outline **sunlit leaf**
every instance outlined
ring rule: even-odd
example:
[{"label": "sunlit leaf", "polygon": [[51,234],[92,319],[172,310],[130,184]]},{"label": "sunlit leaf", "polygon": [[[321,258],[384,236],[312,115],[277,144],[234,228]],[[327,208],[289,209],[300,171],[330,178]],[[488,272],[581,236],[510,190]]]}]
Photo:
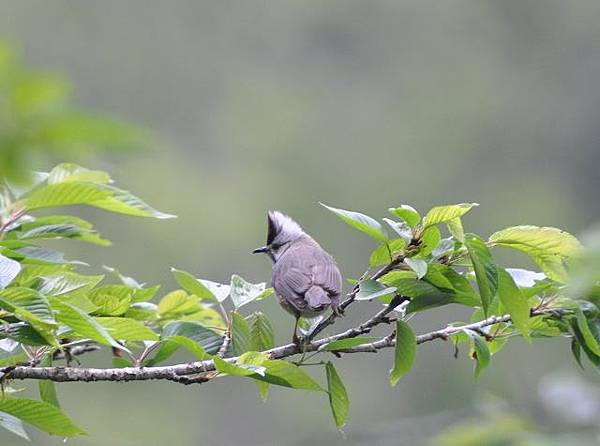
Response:
[{"label": "sunlit leaf", "polygon": [[511,317],[513,323],[525,339],[530,339],[530,308],[526,298],[522,294],[520,290],[513,280],[510,274],[503,270],[498,270],[498,294],[500,301]]},{"label": "sunlit leaf", "polygon": [[329,360],[326,364],[326,373],[330,406],[335,423],[339,429],[345,425],[349,409],[349,400],[346,389],[342,381],[333,364]]},{"label": "sunlit leaf", "polygon": [[437,224],[449,222],[464,215],[474,207],[479,205],[476,203],[462,203],[460,204],[434,207],[430,209],[423,219],[423,225],[425,228]]},{"label": "sunlit leaf", "polygon": [[407,223],[411,228],[415,228],[419,222],[421,218],[418,212],[412,207],[408,205],[402,205],[399,207],[393,208],[389,208],[388,211],[393,215],[401,219]]},{"label": "sunlit leaf", "polygon": [[22,398],[5,397],[0,399],[0,411],[11,415],[47,433],[64,437],[69,437],[86,433],[77,426],[56,407],[46,402]]},{"label": "sunlit leaf", "polygon": [[362,213],[340,209],[328,206],[322,203],[319,203],[324,207],[332,212],[342,219],[345,223],[358,230],[381,242],[387,241],[387,236],[382,227],[381,224],[374,219]]}]

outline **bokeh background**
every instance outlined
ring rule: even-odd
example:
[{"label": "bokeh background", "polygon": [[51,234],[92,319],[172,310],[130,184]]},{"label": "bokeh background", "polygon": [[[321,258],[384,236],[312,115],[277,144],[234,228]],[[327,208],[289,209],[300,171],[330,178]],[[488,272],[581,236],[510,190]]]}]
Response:
[{"label": "bokeh background", "polygon": [[[149,128],[154,136],[146,151],[88,159],[87,166],[111,170],[119,185],[137,193],[158,209],[179,215],[177,220],[159,221],[129,218],[82,210],[116,246],[106,249],[69,244],[69,255],[92,262],[91,270],[109,264],[143,281],[163,284],[163,291],[176,287],[168,268],[175,266],[216,281],[227,281],[234,271],[254,282],[270,280],[268,259],[253,257],[249,251],[264,242],[266,209],[281,209],[294,217],[337,258],[347,278],[362,273],[372,241],[347,227],[319,205],[317,201],[382,217],[388,207],[408,203],[423,211],[432,205],[468,201],[482,204],[465,218],[466,229],[485,235],[507,226],[524,223],[557,226],[578,234],[600,219],[600,125],[600,4],[593,0],[524,0],[435,2],[430,0],[293,2],[243,1],[131,1],[3,0],[0,6],[0,35],[21,50],[25,64],[68,75],[74,86],[76,104],[81,109],[109,114]],[[333,428],[325,396],[273,389],[266,405],[259,402],[253,383],[235,379],[189,387],[160,383],[58,385],[63,406],[91,435],[67,441],[72,445],[420,445],[457,423],[472,422],[460,435],[483,435],[481,442],[448,444],[505,444],[502,435],[529,424],[535,432],[526,444],[595,444],[600,410],[596,375],[575,369],[567,340],[537,341],[533,345],[513,341],[476,383],[464,351],[456,361],[451,346],[442,342],[420,347],[416,368],[393,390],[386,379],[392,352],[343,358],[337,365],[350,391],[351,412],[344,436]],[[412,321],[418,333],[468,316],[459,308],[420,315]],[[274,319],[278,340],[288,341],[293,320],[272,301],[264,309]],[[343,325],[361,319],[373,307],[355,306]],[[35,445],[59,445],[63,440],[33,433]],[[1,431],[0,444],[10,446],[27,444]],[[499,253],[500,260],[527,265],[524,258]],[[101,356],[88,363],[103,364]]]}]

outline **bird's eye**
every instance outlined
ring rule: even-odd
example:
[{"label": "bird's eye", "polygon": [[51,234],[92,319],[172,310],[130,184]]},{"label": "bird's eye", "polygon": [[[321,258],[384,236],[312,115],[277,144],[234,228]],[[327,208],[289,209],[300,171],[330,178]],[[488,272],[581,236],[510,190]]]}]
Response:
[{"label": "bird's eye", "polygon": [[279,243],[275,243],[271,245],[271,249],[273,250],[277,250],[283,245]]}]

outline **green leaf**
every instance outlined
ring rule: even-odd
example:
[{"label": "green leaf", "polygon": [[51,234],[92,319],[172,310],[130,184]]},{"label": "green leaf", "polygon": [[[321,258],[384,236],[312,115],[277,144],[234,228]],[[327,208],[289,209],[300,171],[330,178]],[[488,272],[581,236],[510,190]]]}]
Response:
[{"label": "green leaf", "polygon": [[179,270],[174,268],[170,268],[176,280],[181,287],[190,294],[195,295],[202,299],[208,299],[216,302],[217,300],[216,296],[199,280],[189,273],[185,271]]},{"label": "green leaf", "polygon": [[415,228],[420,221],[421,217],[417,211],[412,207],[408,205],[402,205],[399,207],[393,208],[389,208],[388,211],[393,215],[401,219],[407,223],[411,228]]},{"label": "green leaf", "polygon": [[432,253],[437,247],[441,240],[441,234],[439,229],[435,226],[430,226],[425,229],[422,234],[420,240],[419,252],[420,256],[426,256]]},{"label": "green leaf", "polygon": [[348,349],[356,346],[373,342],[377,338],[367,337],[356,337],[352,338],[349,338],[333,341],[323,345],[319,349],[319,351],[336,351]]},{"label": "green leaf", "polygon": [[174,321],[167,324],[163,329],[161,335],[161,339],[166,339],[175,336],[183,336],[191,339],[203,347],[206,352],[210,354],[215,354],[221,346],[224,338],[212,330],[211,330],[198,323],[186,321]]},{"label": "green leaf", "polygon": [[[222,302],[226,300],[226,299],[230,294],[231,289],[230,285],[223,284],[203,279],[198,280],[211,292],[218,302]],[[257,301],[258,300],[261,296],[257,297]]]},{"label": "green leaf", "polygon": [[47,433],[64,437],[68,437],[85,434],[83,430],[77,426],[57,408],[50,404],[45,402],[22,398],[5,397],[0,400],[0,411],[11,415]]},{"label": "green leaf", "polygon": [[267,316],[261,312],[256,312],[249,316],[250,336],[250,349],[254,351],[261,351],[270,349],[274,347],[274,335],[271,323]]},{"label": "green leaf", "polygon": [[[221,372],[241,376],[245,376],[272,384],[297,389],[319,391],[323,390],[319,384],[315,381],[299,367],[289,362],[281,360],[265,360],[260,362],[256,367],[260,367],[264,369],[264,376],[257,372],[248,368],[244,368],[239,365],[228,363],[217,357],[214,358],[216,369]],[[252,364],[244,364],[246,367]]]},{"label": "green leaf", "polygon": [[336,208],[328,206],[322,203],[319,203],[324,207],[332,212],[342,219],[346,223],[352,227],[360,231],[381,242],[385,242],[388,238],[379,222],[372,218],[361,213]]},{"label": "green leaf", "polygon": [[253,284],[248,282],[238,275],[231,275],[230,293],[231,299],[236,309],[238,309],[258,298],[266,289],[266,284],[264,283]]},{"label": "green leaf", "polygon": [[373,279],[366,279],[359,282],[359,290],[354,299],[358,301],[363,300],[369,300],[394,294],[396,291],[396,287],[386,286]]},{"label": "green leaf", "polygon": [[460,216],[456,218],[452,219],[447,222],[447,227],[450,234],[457,240],[462,243],[464,243],[464,238],[465,234]]},{"label": "green leaf", "polygon": [[95,315],[110,316],[119,316],[124,314],[128,309],[131,303],[134,290],[124,285],[116,285],[105,285],[92,290],[88,295],[89,300],[98,308],[93,312]]},{"label": "green leaf", "polygon": [[91,339],[101,344],[110,346],[121,350],[128,351],[125,347],[120,344],[109,334],[108,330],[101,325],[94,319],[80,309],[69,304],[61,301],[56,298],[51,298],[51,306],[58,312],[56,317],[58,321],[66,325],[73,330],[74,334],[81,337]]},{"label": "green leaf", "polygon": [[332,413],[336,425],[339,429],[345,425],[349,407],[349,400],[346,389],[342,381],[333,364],[329,360],[326,364],[326,372],[328,388],[329,400]]},{"label": "green leaf", "polygon": [[37,217],[35,220],[21,224],[17,236],[19,240],[52,239],[57,239],[66,238],[78,240],[101,246],[110,246],[111,242],[102,238],[93,228],[92,224],[80,218],[67,215],[51,215],[53,216]]},{"label": "green leaf", "polygon": [[474,207],[479,205],[476,203],[461,203],[461,204],[432,207],[423,219],[423,227],[426,228],[437,224],[449,222],[464,215]]},{"label": "green leaf", "polygon": [[[49,380],[38,380],[38,387],[41,400],[46,402],[60,409],[60,404],[58,399],[54,382]],[[52,353],[46,355],[39,365],[42,367],[52,367]]]},{"label": "green leaf", "polygon": [[406,246],[406,241],[400,238],[381,243],[372,253],[369,260],[369,266],[372,267],[388,264],[392,261],[392,257],[400,251]]},{"label": "green leaf", "polygon": [[475,378],[478,378],[483,370],[489,365],[491,358],[490,352],[486,342],[480,335],[473,331],[466,329],[465,332],[471,339],[473,343],[473,357],[476,361],[475,371],[474,372]]},{"label": "green leaf", "polygon": [[575,237],[568,233],[559,229],[551,227],[523,226],[516,226],[494,233],[488,241],[494,246],[504,246],[519,250],[530,256],[540,267],[545,274],[552,279],[563,283],[567,281],[567,274],[565,265],[566,261],[581,250],[581,245]]},{"label": "green leaf", "polygon": [[387,218],[382,218],[402,240],[407,244],[411,242],[413,238],[413,229],[406,223],[402,222],[398,222]]},{"label": "green leaf", "polygon": [[[52,340],[48,334],[43,335],[31,326],[24,323],[16,323],[12,324],[4,325],[4,333],[7,337],[25,345],[40,346],[45,346],[51,344],[57,344],[57,340]],[[50,338],[48,341],[45,337]]]},{"label": "green leaf", "polygon": [[398,381],[410,371],[414,363],[416,356],[416,337],[410,326],[405,322],[399,319],[396,323],[396,328],[394,366],[390,371],[390,382],[392,386],[396,385]]},{"label": "green leaf", "polygon": [[28,441],[30,441],[29,437],[24,429],[23,424],[19,419],[13,416],[3,412],[0,412],[0,426],[10,432]]},{"label": "green leaf", "polygon": [[450,292],[454,294],[453,301],[468,306],[474,306],[480,304],[480,298],[471,285],[468,279],[454,270],[454,269],[446,265],[440,264],[430,264],[426,275],[423,280],[427,281],[439,289],[446,292]]},{"label": "green leaf", "polygon": [[111,336],[115,339],[126,341],[155,341],[159,339],[158,334],[140,322],[133,319],[122,317],[94,317],[95,321],[105,328]]},{"label": "green leaf", "polygon": [[489,307],[496,293],[498,285],[498,270],[496,265],[493,260],[491,252],[481,238],[474,234],[466,234],[465,241],[474,269],[481,299],[483,309],[486,316]]},{"label": "green leaf", "polygon": [[86,276],[71,272],[60,272],[41,277],[36,285],[36,289],[42,294],[46,296],[61,296],[75,294],[86,294],[94,287],[103,280],[104,276],[100,275],[96,276]]},{"label": "green leaf", "polygon": [[128,192],[109,185],[86,182],[74,181],[47,185],[34,190],[24,202],[28,210],[69,205],[87,205],[118,213],[135,216],[152,217],[162,219],[175,217],[173,215],[162,213],[151,207],[141,200]]},{"label": "green leaf", "polygon": [[427,262],[425,260],[416,258],[405,258],[405,262],[416,274],[419,280],[427,274],[428,266]]},{"label": "green leaf", "polygon": [[419,280],[412,278],[401,278],[392,282],[397,288],[397,294],[412,298],[406,310],[409,313],[415,312],[448,304],[456,301],[455,295],[451,292],[439,289],[433,285],[423,280]]},{"label": "green leaf", "polygon": [[582,310],[581,307],[577,306],[574,311],[575,311],[576,319],[577,326],[583,338],[584,344],[591,352],[597,356],[600,356],[600,334],[599,334],[596,326],[591,324]]},{"label": "green leaf", "polygon": [[153,357],[144,363],[144,366],[153,366],[171,357],[179,348],[183,348],[193,354],[197,360],[204,360],[211,356],[207,354],[202,346],[190,338],[178,335],[161,338],[162,345]]},{"label": "green leaf", "polygon": [[21,266],[19,262],[11,259],[0,254],[0,289],[5,288],[15,279],[21,270]]},{"label": "green leaf", "polygon": [[530,340],[530,308],[526,298],[522,294],[519,288],[517,287],[510,274],[503,270],[498,270],[498,294],[500,301],[511,317],[513,323],[525,339]]},{"label": "green leaf", "polygon": [[232,311],[231,314],[231,341],[230,350],[234,355],[238,356],[250,350],[251,350],[251,337],[250,328],[247,321],[238,312]]},{"label": "green leaf", "polygon": [[189,296],[184,290],[176,290],[165,295],[160,301],[158,305],[158,312],[161,317],[167,317],[182,314],[187,314],[195,312],[201,309],[201,307],[198,301],[199,298],[195,296]]},{"label": "green leaf", "polygon": [[51,170],[47,179],[47,184],[54,184],[79,181],[101,184],[107,184],[112,182],[112,181],[108,173],[101,171],[90,170],[78,165],[71,163],[63,163],[56,166]]},{"label": "green leaf", "polygon": [[39,326],[48,329],[57,324],[56,323],[47,299],[35,290],[22,287],[15,287],[0,290],[0,307],[13,313],[35,326]]}]

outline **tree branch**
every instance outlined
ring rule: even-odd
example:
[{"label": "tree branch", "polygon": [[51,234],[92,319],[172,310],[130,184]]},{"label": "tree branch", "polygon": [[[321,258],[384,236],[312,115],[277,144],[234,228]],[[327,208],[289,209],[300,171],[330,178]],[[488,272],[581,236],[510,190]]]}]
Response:
[{"label": "tree branch", "polygon": [[[0,368],[0,377],[14,379],[35,379],[62,382],[80,381],[84,382],[107,381],[169,380],[186,384],[206,382],[217,376],[214,362],[210,360],[206,360],[167,366],[112,368],[42,367],[21,366]],[[272,359],[281,359],[301,353],[315,351],[327,344],[337,340],[355,337],[369,332],[376,326],[390,321],[388,314],[405,299],[398,295],[391,303],[372,317],[358,326],[334,335],[320,339],[304,346],[291,343],[268,350],[264,352]],[[510,315],[491,317],[474,323],[461,326],[451,326],[424,334],[417,337],[417,345],[438,339],[446,339],[450,336],[466,329],[478,330],[502,322],[511,322]],[[344,353],[352,353],[371,352],[390,347],[395,346],[395,339],[388,335],[380,340],[338,351]],[[560,308],[534,309],[530,316],[535,317],[547,315],[561,316],[568,313],[568,310]],[[237,362],[239,357],[225,358],[225,361],[233,363]]]}]

